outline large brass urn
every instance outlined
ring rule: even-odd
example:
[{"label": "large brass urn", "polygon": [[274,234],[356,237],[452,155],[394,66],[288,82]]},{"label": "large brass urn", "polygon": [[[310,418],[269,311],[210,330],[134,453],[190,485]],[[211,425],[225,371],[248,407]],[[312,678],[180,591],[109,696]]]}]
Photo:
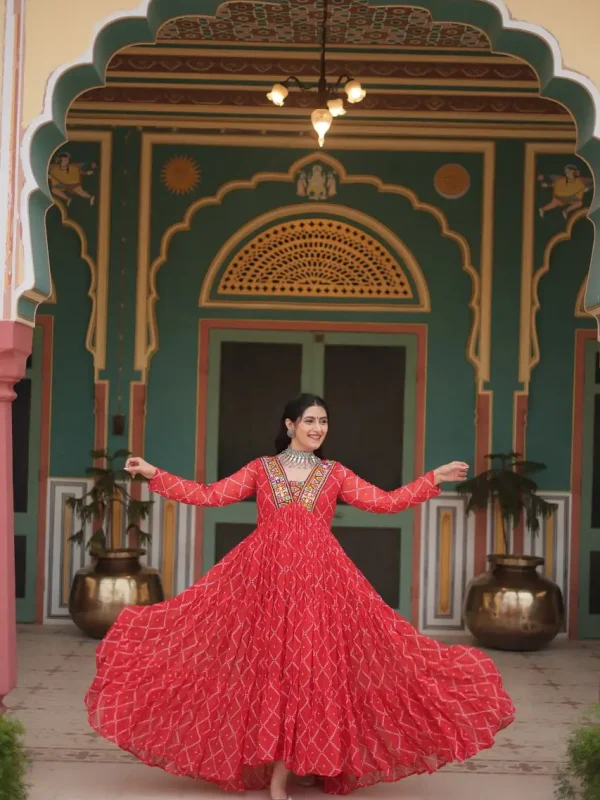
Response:
[{"label": "large brass urn", "polygon": [[489,555],[491,570],[476,577],[468,584],[464,605],[464,616],[467,627],[479,642],[484,646],[501,650],[524,651],[540,649],[554,639],[563,627],[565,610],[561,591],[557,584],[538,572],[538,568],[544,564],[544,558],[519,555]]},{"label": "large brass urn", "polygon": [[[149,605],[165,600],[159,575],[156,570],[142,566],[139,559],[146,552],[136,546],[150,541],[150,534],[142,530],[141,523],[148,518],[154,501],[140,499],[132,495],[131,482],[144,479],[139,476],[132,477],[124,468],[117,468],[118,462],[125,460],[131,454],[126,450],[119,450],[112,455],[106,448],[90,452],[95,465],[85,471],[93,481],[92,487],[83,496],[67,498],[66,502],[82,526],[69,539],[88,550],[93,560],[92,565],[78,571],[72,584],[69,601],[69,609],[73,620],[83,632],[94,638],[103,638],[122,610],[129,605]],[[88,542],[86,534],[93,522],[93,529]],[[124,542],[136,547],[121,547]]]},{"label": "large brass urn", "polygon": [[542,557],[510,554],[512,534],[522,523],[533,537],[539,534],[542,520],[551,518],[556,512],[557,505],[538,495],[538,486],[532,476],[545,470],[545,464],[521,458],[520,453],[511,452],[488,454],[489,468],[456,486],[458,493],[467,498],[466,512],[491,514],[494,521],[493,535],[502,553],[488,556],[491,567],[489,571],[473,579],[467,587],[463,612],[467,627],[483,646],[506,650],[536,650],[550,642],[562,628],[564,621],[564,605],[560,587],[537,571],[545,563]]},{"label": "large brass urn", "polygon": [[75,576],[71,589],[69,601],[69,611],[74,622],[84,633],[93,638],[100,639],[104,637],[123,609],[130,605],[151,605],[164,600],[164,594],[158,570],[141,565],[139,558],[146,552],[140,549],[124,548],[98,553],[94,564],[78,571]]}]

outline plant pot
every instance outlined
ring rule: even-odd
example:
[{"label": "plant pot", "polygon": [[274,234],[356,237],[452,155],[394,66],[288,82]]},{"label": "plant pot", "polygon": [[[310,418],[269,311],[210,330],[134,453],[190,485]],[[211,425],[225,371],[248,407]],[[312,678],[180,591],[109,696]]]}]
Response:
[{"label": "plant pot", "polygon": [[123,609],[130,605],[151,605],[164,601],[164,592],[158,571],[141,565],[139,559],[146,551],[138,549],[114,549],[98,554],[95,563],[78,571],[75,576],[71,589],[69,601],[69,611],[74,622],[85,634],[93,638],[100,639],[104,637]]},{"label": "plant pot", "polygon": [[536,568],[544,564],[544,558],[518,555],[490,555],[491,570],[474,578],[467,587],[464,605],[464,619],[469,630],[482,645],[496,649],[514,651],[527,651],[540,649],[554,639],[564,624],[564,604],[561,590],[554,582],[538,573]]}]

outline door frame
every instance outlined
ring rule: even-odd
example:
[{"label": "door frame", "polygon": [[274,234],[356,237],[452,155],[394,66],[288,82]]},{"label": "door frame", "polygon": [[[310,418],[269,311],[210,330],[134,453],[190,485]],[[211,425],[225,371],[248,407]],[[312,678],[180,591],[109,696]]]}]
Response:
[{"label": "door frame", "polygon": [[[238,319],[204,319],[199,321],[197,409],[195,461],[195,479],[204,483],[206,478],[207,416],[208,407],[210,336],[212,330],[237,329],[260,331],[289,331],[309,333],[398,334],[415,336],[416,342],[416,360],[415,414],[413,478],[424,474],[427,365],[427,325],[423,323],[348,323],[305,321],[273,321]],[[421,526],[422,515],[418,512],[413,515],[413,531],[411,577],[411,619],[418,620],[420,592]],[[201,576],[204,545],[203,538],[203,527],[204,517],[202,508],[197,508],[195,529],[194,570],[195,580]]]},{"label": "door frame", "polygon": [[571,520],[571,558],[569,600],[569,638],[575,639],[579,638],[581,598],[581,529],[583,514],[589,503],[591,475],[584,475],[584,461],[589,454],[585,436],[590,426],[587,412],[591,393],[586,390],[586,377],[589,371],[590,349],[590,342],[598,343],[598,335],[595,329],[578,329],[575,333],[574,398],[573,409],[572,453],[571,474],[572,509]]},{"label": "door frame", "polygon": [[48,560],[47,559],[48,497],[48,490],[50,471],[50,448],[53,360],[54,316],[46,314],[37,314],[36,319],[36,328],[42,328],[41,359],[42,363],[41,382],[41,421],[40,426],[38,488],[38,518],[35,623],[42,624],[44,620],[44,603]]},{"label": "door frame", "polygon": [[37,508],[31,519],[35,528],[35,538],[27,558],[27,569],[35,572],[35,578],[30,585],[31,596],[27,601],[32,605],[17,602],[17,608],[30,609],[32,613],[27,613],[27,623],[42,624],[44,615],[44,600],[46,581],[46,564],[47,495],[49,470],[52,374],[53,316],[39,314],[36,318],[33,341],[32,402],[30,425],[30,454],[36,457],[30,460],[28,481],[30,498],[34,497]]}]

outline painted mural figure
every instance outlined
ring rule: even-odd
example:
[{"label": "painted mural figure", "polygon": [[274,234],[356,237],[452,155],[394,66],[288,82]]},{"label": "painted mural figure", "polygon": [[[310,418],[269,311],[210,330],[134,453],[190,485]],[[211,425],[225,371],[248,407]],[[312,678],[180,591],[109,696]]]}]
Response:
[{"label": "painted mural figure", "polygon": [[299,173],[297,180],[297,195],[301,197],[307,197],[312,200],[316,200],[321,201],[329,199],[337,194],[337,184],[335,172],[326,169],[319,164],[315,164],[310,170],[304,170]]},{"label": "painted mural figure", "polygon": [[566,220],[570,214],[582,207],[585,193],[593,189],[592,178],[582,177],[579,168],[571,163],[565,167],[563,176],[557,175],[546,176],[542,174],[538,175],[538,180],[543,188],[552,188],[553,192],[552,200],[547,204],[539,209],[539,215],[543,218],[546,212],[561,207],[563,216]]},{"label": "painted mural figure", "polygon": [[97,673],[85,699],[93,729],[146,763],[175,774],[212,781],[227,790],[270,789],[271,800],[288,800],[287,775],[316,776],[326,793],[343,795],[380,781],[394,781],[466,759],[493,745],[495,734],[513,721],[514,708],[492,659],[476,649],[461,645],[446,646],[421,634],[384,602],[343,550],[330,529],[338,500],[373,513],[394,514],[438,496],[441,482],[464,480],[469,466],[461,461],[447,464],[392,492],[380,490],[337,462],[325,458],[322,449],[330,425],[326,402],[314,395],[302,395],[285,406],[274,455],[256,459],[230,477],[209,486],[177,477],[134,457],[127,460],[126,470],[150,479],[150,490],[174,501],[204,507],[229,505],[256,496],[258,512],[257,528],[195,584],[176,597],[158,605],[125,608],[97,650]]},{"label": "painted mural figure", "polygon": [[52,194],[65,202],[68,207],[74,195],[87,199],[93,206],[96,198],[82,187],[82,176],[88,176],[94,173],[97,164],[93,163],[89,169],[84,169],[85,165],[81,163],[72,163],[69,152],[61,152],[54,157],[49,169],[49,180]]}]

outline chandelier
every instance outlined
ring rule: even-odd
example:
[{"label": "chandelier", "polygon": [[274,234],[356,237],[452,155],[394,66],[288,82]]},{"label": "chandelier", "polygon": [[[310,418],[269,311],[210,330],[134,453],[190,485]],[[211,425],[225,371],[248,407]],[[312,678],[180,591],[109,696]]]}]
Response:
[{"label": "chandelier", "polygon": [[281,83],[276,83],[266,97],[276,106],[282,107],[289,93],[288,85],[293,84],[302,91],[311,91],[316,89],[316,102],[317,108],[311,113],[311,121],[314,129],[317,134],[319,146],[323,148],[325,136],[331,127],[333,118],[344,115],[346,111],[343,97],[338,96],[341,90],[345,92],[347,101],[352,104],[361,102],[366,94],[359,81],[347,75],[340,76],[334,84],[328,83],[326,77],[326,60],[328,0],[323,0],[323,13],[320,60],[320,75],[317,83],[313,85],[307,84],[301,81],[295,76],[291,76]]}]

